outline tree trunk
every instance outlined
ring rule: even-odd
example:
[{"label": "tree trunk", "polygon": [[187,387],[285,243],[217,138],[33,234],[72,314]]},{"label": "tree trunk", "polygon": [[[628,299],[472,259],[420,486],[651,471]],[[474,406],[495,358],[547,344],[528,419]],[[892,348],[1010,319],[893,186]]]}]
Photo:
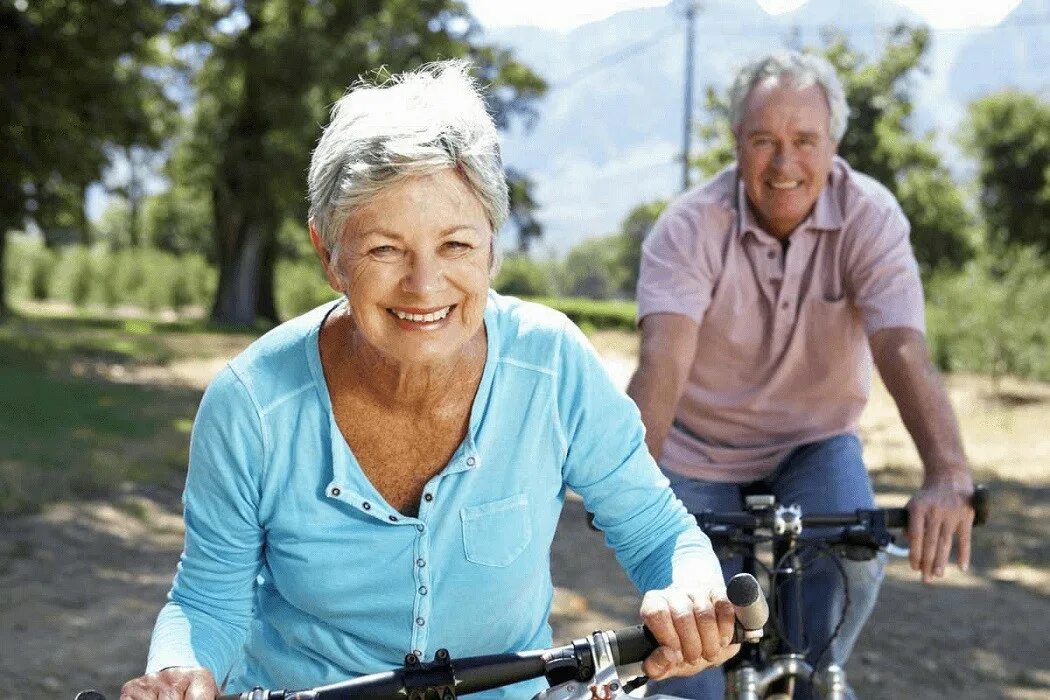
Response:
[{"label": "tree trunk", "polygon": [[237,242],[228,253],[220,256],[218,286],[210,317],[215,322],[243,325],[253,324],[261,318],[271,322],[278,321],[273,302],[273,285],[272,274],[267,274],[265,262],[267,257],[273,257],[266,249],[272,248],[273,231],[254,222],[233,233],[231,238]]},{"label": "tree trunk", "polygon": [[86,208],[86,185],[77,185],[77,190],[79,205],[76,209],[75,214],[75,224],[81,244],[86,247],[91,247],[93,240],[91,224],[88,218]]},{"label": "tree trunk", "polygon": [[8,236],[6,227],[0,222],[0,319],[5,318],[9,313],[6,294],[7,294],[5,268],[5,255]]}]

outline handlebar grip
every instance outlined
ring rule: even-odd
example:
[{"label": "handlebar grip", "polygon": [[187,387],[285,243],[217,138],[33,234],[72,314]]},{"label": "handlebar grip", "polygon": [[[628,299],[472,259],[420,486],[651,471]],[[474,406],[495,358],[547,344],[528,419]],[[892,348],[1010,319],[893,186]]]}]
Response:
[{"label": "handlebar grip", "polygon": [[[984,526],[987,522],[990,509],[988,488],[983,484],[976,484],[970,502],[975,511],[974,526]],[[904,528],[908,526],[909,520],[909,511],[905,508],[886,508],[885,517],[886,526],[890,528]]]},{"label": "handlebar grip", "polygon": [[988,488],[983,484],[976,484],[974,490],[974,492],[971,498],[971,503],[975,511],[974,526],[980,526],[985,525],[988,519],[990,507]]},{"label": "handlebar grip", "polygon": [[633,627],[615,630],[611,632],[614,662],[618,665],[624,665],[641,662],[649,656],[659,645],[649,629],[643,625],[637,625]]},{"label": "handlebar grip", "polygon": [[753,575],[746,573],[740,573],[733,576],[727,586],[727,597],[735,607],[737,620],[744,630],[751,631],[763,629],[769,617],[769,608],[760,586]]},{"label": "handlebar grip", "polygon": [[885,508],[885,521],[886,527],[895,529],[900,528],[906,528],[909,521],[909,512],[907,508]]}]

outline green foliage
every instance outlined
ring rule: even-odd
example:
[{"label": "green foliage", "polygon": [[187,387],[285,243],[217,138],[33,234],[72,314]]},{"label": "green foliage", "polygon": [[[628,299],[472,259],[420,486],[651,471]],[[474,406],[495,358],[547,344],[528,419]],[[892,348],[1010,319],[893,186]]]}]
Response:
[{"label": "green foliage", "polygon": [[572,248],[565,257],[556,276],[558,289],[565,296],[595,299],[634,298],[636,292],[642,244],[656,220],[668,204],[663,200],[657,200],[636,206],[629,212],[621,223],[619,231],[611,235],[584,240]]},{"label": "green foliage", "polygon": [[692,163],[706,177],[712,176],[733,162],[736,157],[734,145],[735,141],[729,118],[729,107],[728,98],[720,96],[710,85],[705,92],[705,115],[697,129],[700,146],[700,155],[696,157]]},{"label": "green foliage", "polygon": [[68,246],[56,253],[44,247],[40,241],[19,237],[10,244],[5,276],[14,298],[65,301],[79,307],[96,303],[108,308],[124,305],[141,306],[149,310],[172,309],[206,305],[214,292],[215,272],[200,255],[176,255],[155,249],[141,248],[109,252],[103,247]]},{"label": "green foliage", "polygon": [[[209,51],[194,79],[198,95],[189,135],[177,148],[176,159],[184,165],[171,173],[173,181],[211,194],[215,257],[220,277],[213,317],[248,322],[256,317],[275,318],[274,270],[279,244],[276,234],[286,220],[306,221],[303,179],[320,124],[328,122],[328,110],[355,78],[384,65],[383,75],[404,71],[430,61],[469,56],[476,62],[479,80],[490,86],[489,105],[499,126],[506,126],[513,116],[533,117],[532,102],[545,90],[545,83],[504,50],[478,45],[479,28],[458,0],[393,0],[360,2],[283,0],[257,0],[240,3],[206,0],[186,10],[182,39],[207,45]],[[516,198],[519,213],[527,209],[527,198]]]},{"label": "green foliage", "polygon": [[86,303],[91,293],[95,277],[94,264],[92,258],[91,251],[81,246],[71,246],[61,250],[54,273],[57,290],[53,292],[56,296],[61,297],[78,307]]},{"label": "green foliage", "polygon": [[[881,56],[871,59],[851,49],[844,36],[840,36],[824,47],[822,53],[836,69],[843,85],[850,110],[850,120],[837,152],[856,170],[874,178],[890,190],[898,200],[912,227],[911,240],[919,263],[926,273],[943,266],[957,268],[975,254],[976,223],[966,208],[961,195],[932,145],[932,137],[918,138],[909,133],[908,120],[912,112],[913,75],[922,69],[921,61],[929,46],[929,30],[900,25],[892,31]],[[695,163],[707,176],[727,166],[735,157],[728,117],[728,100],[709,89],[707,95],[707,119],[700,127],[701,142],[707,147]]]},{"label": "green foliage", "polygon": [[900,25],[892,31],[882,55],[874,61],[850,49],[844,37],[840,37],[824,50],[824,54],[836,69],[843,83],[850,112],[850,120],[838,152],[857,170],[878,180],[894,194],[912,225],[911,241],[920,265],[926,272],[943,266],[956,268],[974,255],[973,238],[975,224],[950,176],[932,145],[932,137],[916,138],[908,130],[908,121],[912,112],[913,76],[923,69],[922,62],[930,43],[929,29]]},{"label": "green foliage", "polygon": [[618,264],[622,271],[620,292],[630,298],[635,298],[641,257],[641,249],[645,238],[659,216],[667,206],[667,200],[656,200],[636,206],[628,213],[621,225],[617,240],[619,251]]},{"label": "green foliage", "polygon": [[564,294],[573,297],[583,297],[591,299],[609,299],[616,296],[625,283],[628,272],[622,265],[621,246],[617,245],[616,236],[586,239],[573,247],[568,253],[563,261],[561,287]]},{"label": "green foliage", "polygon": [[320,262],[315,259],[306,259],[298,261],[283,261],[278,264],[276,284],[277,305],[282,318],[291,318],[306,312],[338,296],[328,283]]},{"label": "green foliage", "polygon": [[963,145],[978,161],[979,199],[981,210],[988,227],[990,242],[998,246],[1013,244],[1034,245],[1044,253],[1050,252],[1050,101],[1026,94],[1008,91],[981,98],[970,105],[963,129]]},{"label": "green foliage", "polygon": [[599,300],[565,297],[532,298],[531,300],[548,306],[562,312],[585,331],[612,329],[634,331],[637,308],[635,303],[630,301]]},{"label": "green foliage", "polygon": [[144,320],[110,320],[77,314],[51,317],[18,314],[0,324],[0,415],[5,417],[0,423],[0,516],[32,512],[53,501],[115,495],[119,486],[132,482],[179,489],[185,475],[189,427],[200,398],[200,391],[179,387],[113,382],[106,368],[163,365],[177,359],[221,357],[250,342],[247,337],[215,333],[197,323],[160,324]]},{"label": "green foliage", "polygon": [[542,227],[535,215],[539,207],[531,195],[534,185],[533,181],[523,174],[508,168],[507,175],[509,206],[509,217],[516,230],[518,238],[517,248],[519,253],[527,255],[534,239],[539,239],[542,235]]},{"label": "green foliage", "polygon": [[[24,3],[0,2],[0,65],[5,66],[6,87],[0,94],[0,193],[0,259],[8,230],[21,228],[25,219],[34,219],[49,239],[60,233],[66,241],[88,242],[89,228],[83,209],[85,187],[102,174],[111,144],[133,142],[152,148],[159,146],[177,109],[162,93],[159,83],[146,78],[147,68],[167,62],[166,43],[161,38],[169,13],[180,7],[180,2],[126,2],[122,0],[36,0]],[[0,312],[6,298],[0,285]]]},{"label": "green foliage", "polygon": [[1050,265],[1034,247],[1013,247],[1001,254],[982,253],[959,271],[940,271],[927,284],[928,301],[927,308],[928,336],[935,361],[945,370],[982,372],[994,376],[1011,375],[1048,381],[1050,377],[1050,313]]},{"label": "green foliage", "polygon": [[502,262],[498,273],[493,283],[493,288],[502,294],[524,297],[546,297],[551,296],[555,293],[556,263],[535,261],[524,255],[508,255]]},{"label": "green foliage", "polygon": [[148,197],[143,204],[142,219],[143,240],[152,247],[178,255],[202,253],[213,259],[213,225],[210,198],[206,192],[177,183],[167,191]]}]

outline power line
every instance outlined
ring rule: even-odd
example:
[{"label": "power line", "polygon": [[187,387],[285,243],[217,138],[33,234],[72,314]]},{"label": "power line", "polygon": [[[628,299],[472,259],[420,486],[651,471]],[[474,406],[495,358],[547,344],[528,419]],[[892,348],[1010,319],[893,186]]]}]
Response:
[{"label": "power line", "polygon": [[618,51],[607,55],[586,67],[577,71],[549,86],[548,91],[565,88],[575,83],[593,73],[621,62],[644,51],[653,46],[678,29],[676,25],[670,24],[656,32],[646,39],[629,45]]},{"label": "power line", "polygon": [[[835,24],[793,24],[781,26],[768,25],[752,28],[727,24],[703,24],[700,36],[721,36],[744,37],[760,35],[780,38],[786,41],[795,35],[805,32],[837,31],[847,34],[870,33],[891,33],[898,24],[865,23]],[[568,87],[597,72],[622,62],[656,45],[669,36],[677,33],[679,25],[671,23],[646,38],[605,56],[548,86],[548,93]],[[974,29],[931,29],[932,34],[957,33],[971,33],[977,36],[991,30],[1002,28],[1024,29],[1034,27],[1050,26],[1050,13],[1017,16],[986,28]]]}]

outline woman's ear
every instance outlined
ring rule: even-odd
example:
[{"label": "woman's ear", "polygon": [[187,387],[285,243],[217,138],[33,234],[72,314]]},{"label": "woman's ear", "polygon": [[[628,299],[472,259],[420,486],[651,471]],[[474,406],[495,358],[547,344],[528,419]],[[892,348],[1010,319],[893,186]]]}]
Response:
[{"label": "woman's ear", "polygon": [[319,234],[312,218],[308,223],[311,243],[318,255],[322,263],[329,283],[333,290],[341,294],[346,291],[342,288],[340,277],[333,268],[333,257],[331,252],[326,246]]}]

